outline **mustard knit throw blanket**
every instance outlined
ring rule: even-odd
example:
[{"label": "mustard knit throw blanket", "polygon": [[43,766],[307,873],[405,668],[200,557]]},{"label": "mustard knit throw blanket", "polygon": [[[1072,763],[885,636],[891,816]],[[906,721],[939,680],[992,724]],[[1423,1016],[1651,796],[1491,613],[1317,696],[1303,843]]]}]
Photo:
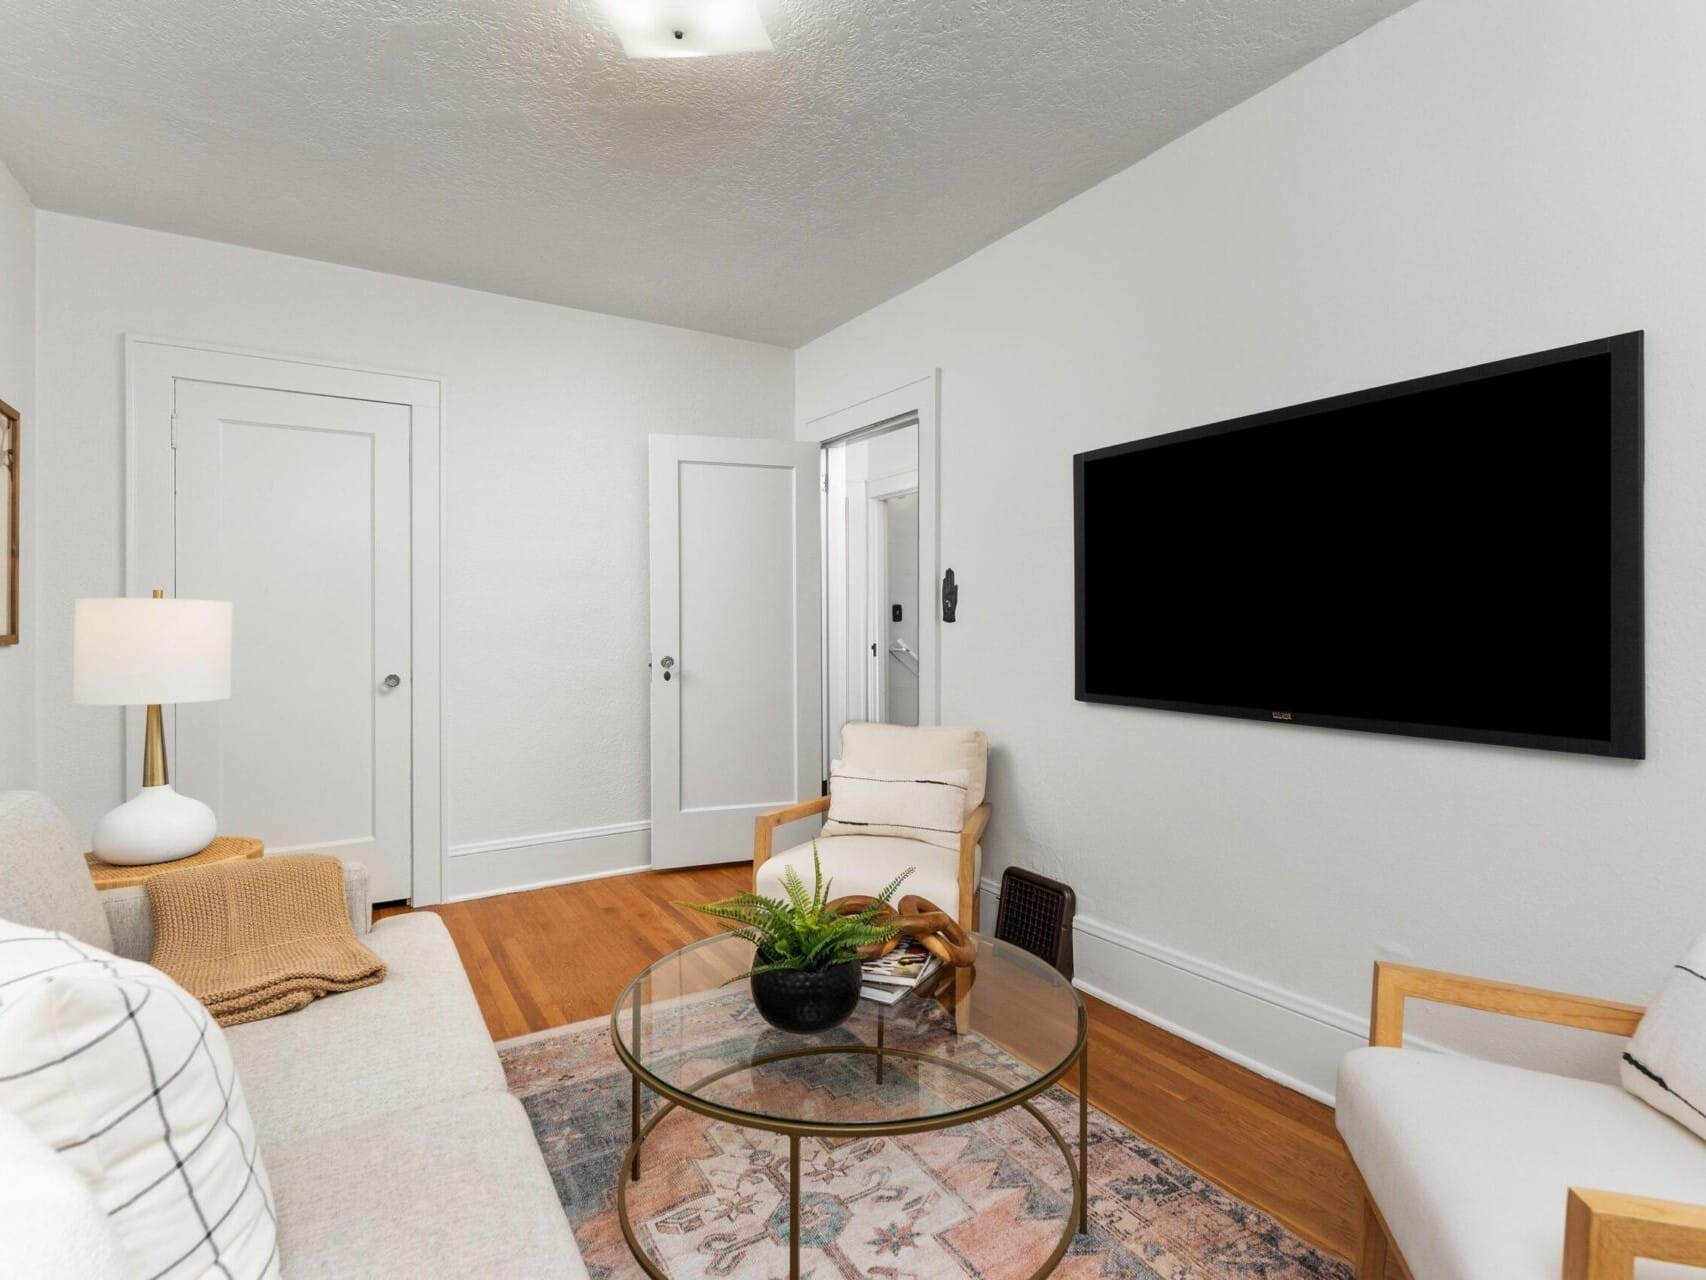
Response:
[{"label": "mustard knit throw blanket", "polygon": [[151,962],[207,1006],[221,1026],[253,1021],[298,1009],[322,996],[379,983],[387,972],[384,963],[355,937],[346,910],[341,864],[334,858],[317,855],[290,855],[192,868],[152,877],[146,883],[155,925],[155,942]]}]

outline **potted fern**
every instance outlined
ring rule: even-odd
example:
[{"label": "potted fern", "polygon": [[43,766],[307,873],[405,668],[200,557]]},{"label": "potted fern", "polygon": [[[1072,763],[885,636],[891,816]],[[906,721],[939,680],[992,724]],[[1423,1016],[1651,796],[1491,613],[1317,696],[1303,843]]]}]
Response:
[{"label": "potted fern", "polygon": [[719,902],[680,905],[740,926],[731,932],[756,946],[753,968],[733,980],[747,977],[755,1005],[768,1023],[783,1030],[801,1033],[821,1031],[840,1024],[854,1012],[860,997],[863,953],[893,938],[899,925],[877,921],[900,884],[912,873],[911,867],[894,878],[868,906],[846,915],[834,909],[813,842],[814,884],[809,892],[795,867],[783,871],[784,900],[745,891]]}]

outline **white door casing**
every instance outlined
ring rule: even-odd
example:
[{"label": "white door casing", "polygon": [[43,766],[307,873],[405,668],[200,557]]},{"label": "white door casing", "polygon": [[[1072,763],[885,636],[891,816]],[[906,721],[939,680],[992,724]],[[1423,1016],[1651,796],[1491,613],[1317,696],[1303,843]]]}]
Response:
[{"label": "white door casing", "polygon": [[[919,620],[919,724],[928,725],[941,723],[941,662],[940,581],[944,566],[939,550],[939,430],[940,370],[934,370],[905,384],[846,405],[807,416],[796,425],[796,438],[822,445],[859,434],[880,423],[911,417],[918,423],[917,486],[919,493],[919,576],[921,603],[929,612]],[[829,644],[837,643],[835,620],[831,618]],[[854,698],[851,705],[862,706],[862,699]],[[827,749],[834,750],[838,744],[827,744]]]},{"label": "white door casing", "polygon": [[650,440],[652,863],[663,868],[748,858],[755,815],[818,793],[821,785],[821,601],[818,447],[808,442],[653,435]]},{"label": "white door casing", "polygon": [[[252,811],[270,853],[305,845],[371,864],[375,900],[407,895],[417,906],[442,900],[443,854],[440,629],[442,383],[432,378],[131,335],[127,340],[127,455],[126,594],[143,596],[155,585],[189,596],[189,583],[218,573],[208,531],[222,525],[235,531],[217,558],[258,558],[256,581],[221,589],[236,603],[232,701],[185,709],[183,733],[174,708],[165,709],[175,779],[191,795],[198,776],[237,807],[220,815],[223,831]],[[235,397],[213,411],[223,421],[219,462],[207,452],[206,403],[186,405],[187,478],[205,488],[213,466],[233,507],[214,516],[205,502],[185,511],[187,558],[179,573],[172,420],[180,391]],[[316,771],[329,762],[358,770],[365,751],[369,816],[359,819],[353,785],[326,797],[315,815]],[[324,670],[328,651],[344,653],[343,670],[306,685],[300,707],[281,702],[282,690],[316,659]],[[283,730],[282,717],[291,725],[257,756],[238,758],[225,748],[261,720]],[[372,646],[360,698],[348,692],[356,625]],[[365,542],[366,574],[326,567],[331,549]],[[126,732],[126,778],[139,776],[141,712],[132,710]],[[268,672],[265,644],[276,641],[280,653],[305,657],[296,671]],[[278,600],[244,600],[269,572],[284,579]],[[358,625],[348,601],[365,576],[369,604]],[[283,738],[314,736],[320,719],[312,755],[290,755]],[[305,598],[333,620],[318,632],[302,614]],[[317,576],[318,591],[310,598],[294,575]],[[245,632],[245,617],[272,624],[258,633]],[[212,726],[195,724],[198,709],[220,717]],[[385,675],[398,674],[397,689],[379,693]],[[390,863],[381,866],[371,848],[393,850]],[[323,494],[308,493],[314,476],[330,488]],[[250,640],[263,642],[260,658],[250,658]]]},{"label": "white door casing", "polygon": [[225,830],[262,833],[271,852],[323,851],[366,864],[374,901],[404,899],[412,893],[410,789],[409,409],[397,404],[178,379],[175,387],[175,595],[233,601],[233,688],[230,700],[179,707],[172,739],[180,789],[212,805]]}]

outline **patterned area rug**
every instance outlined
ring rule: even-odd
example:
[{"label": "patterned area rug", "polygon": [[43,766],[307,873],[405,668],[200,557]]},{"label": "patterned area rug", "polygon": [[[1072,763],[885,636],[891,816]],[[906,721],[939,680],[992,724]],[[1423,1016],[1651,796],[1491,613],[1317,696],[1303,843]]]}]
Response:
[{"label": "patterned area rug", "polygon": [[[972,1125],[919,1135],[802,1141],[802,1275],[819,1280],[1023,1280],[1040,1266],[1060,1239],[1071,1200],[1069,1175],[1057,1148],[1035,1119],[1019,1109]],[[1090,1129],[1090,1233],[1077,1236],[1055,1274],[1061,1277],[1164,1280],[1235,1277],[1247,1280],[1352,1280],[1349,1265],[1313,1250],[1264,1214],[1225,1193],[1093,1108]],[[676,1280],[764,1280],[787,1275],[788,1139],[708,1120],[677,1109],[647,1138],[642,1179],[629,1188],[629,1210],[646,1251]],[[512,1091],[523,1102],[594,1280],[645,1280],[621,1233],[614,1206],[614,1182],[629,1135],[630,1078],[610,1048],[607,1020],[599,1019],[502,1043],[499,1049]],[[702,1034],[693,1056],[714,1067],[733,1018],[751,1010],[750,999],[707,1002],[693,1014]],[[1058,1087],[1038,1099],[1038,1107],[1076,1144],[1077,1099]],[[824,1086],[846,1091],[845,1071]]]}]

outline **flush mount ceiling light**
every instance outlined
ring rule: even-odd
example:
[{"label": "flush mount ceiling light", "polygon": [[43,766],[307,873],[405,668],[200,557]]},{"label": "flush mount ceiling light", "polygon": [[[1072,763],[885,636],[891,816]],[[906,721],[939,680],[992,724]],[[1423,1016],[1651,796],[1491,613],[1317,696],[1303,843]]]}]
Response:
[{"label": "flush mount ceiling light", "polygon": [[768,52],[773,48],[759,12],[757,0],[599,0],[607,19],[618,34],[625,53],[632,59],[696,57],[741,52]]}]

